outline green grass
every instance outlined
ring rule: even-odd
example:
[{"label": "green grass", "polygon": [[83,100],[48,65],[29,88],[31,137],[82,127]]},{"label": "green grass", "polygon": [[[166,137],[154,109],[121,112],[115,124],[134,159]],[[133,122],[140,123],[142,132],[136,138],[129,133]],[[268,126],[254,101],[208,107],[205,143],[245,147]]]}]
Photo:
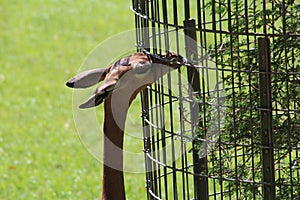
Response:
[{"label": "green grass", "polygon": [[[64,86],[65,81],[75,74],[86,56],[98,43],[117,33],[134,28],[134,19],[133,14],[130,10],[130,1],[117,0],[109,1],[94,0],[84,1],[66,1],[50,0],[46,1],[30,0],[26,1],[18,0],[2,1],[0,5],[0,116],[1,123],[0,128],[0,199],[6,200],[11,199],[99,199],[101,195],[101,184],[102,164],[92,157],[84,148],[76,132],[72,114],[72,91]],[[135,174],[127,173],[125,178],[127,195],[128,199],[145,199],[144,174]]]}]

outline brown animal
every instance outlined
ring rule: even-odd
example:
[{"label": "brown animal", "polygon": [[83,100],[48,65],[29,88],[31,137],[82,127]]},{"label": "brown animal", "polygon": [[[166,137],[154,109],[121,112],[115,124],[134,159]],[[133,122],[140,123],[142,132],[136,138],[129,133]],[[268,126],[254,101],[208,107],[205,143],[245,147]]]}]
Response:
[{"label": "brown animal", "polygon": [[92,96],[84,103],[79,106],[81,108],[90,108],[99,105],[104,101],[105,114],[104,123],[104,152],[103,159],[104,164],[102,185],[103,183],[102,200],[125,200],[125,195],[123,171],[123,143],[125,122],[128,109],[132,101],[140,91],[171,70],[176,68],[185,63],[186,61],[183,57],[172,52],[168,52],[167,54],[155,56],[142,53],[135,53],[129,56],[120,59],[110,66],[104,69],[95,69],[82,72],[67,82],[66,85],[73,88],[86,88],[96,84],[101,81],[105,81],[96,90]]}]

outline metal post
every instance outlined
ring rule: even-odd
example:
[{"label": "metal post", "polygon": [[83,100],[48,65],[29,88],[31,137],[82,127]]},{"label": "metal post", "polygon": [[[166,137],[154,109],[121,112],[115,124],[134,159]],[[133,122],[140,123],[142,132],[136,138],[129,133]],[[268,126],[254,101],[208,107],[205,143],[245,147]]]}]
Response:
[{"label": "metal post", "polygon": [[263,192],[264,200],[275,200],[276,193],[275,192],[274,162],[273,136],[272,113],[271,83],[271,69],[270,46],[270,42],[269,38],[258,38],[259,64],[259,77],[260,99],[260,107],[261,133],[262,151],[263,185]]},{"label": "metal post", "polygon": [[[207,157],[199,158],[198,150],[193,147],[193,156],[194,174],[195,172],[194,181],[194,195],[195,199],[199,200],[203,200],[208,199],[208,179],[205,177],[201,177],[200,174],[207,174]],[[196,24],[194,19],[188,19],[184,21],[185,32],[186,53],[187,59],[194,64],[197,64],[198,57],[197,46],[196,29],[195,31]],[[192,87],[193,91],[200,91],[200,78],[199,73],[197,69],[189,66],[187,73],[188,73],[188,79],[189,83]],[[191,103],[190,106],[191,114],[192,126],[193,134],[199,125],[198,122],[199,117],[199,113],[195,112],[200,109],[193,109],[199,104]]]},{"label": "metal post", "polygon": [[[142,106],[142,122],[143,128],[144,146],[145,160],[146,178],[147,200],[153,199],[151,193],[153,189],[154,185],[153,180],[153,170],[152,166],[153,162],[149,157],[149,154],[151,154],[151,131],[149,125],[147,121],[149,121],[149,97],[147,89],[144,89],[141,93],[140,98],[141,96]],[[141,21],[141,25],[142,30],[138,30],[141,34],[140,38],[138,39],[143,43],[139,44],[138,43],[138,48],[143,48],[142,50],[150,51],[149,28],[149,24],[147,19],[140,19]],[[148,15],[148,7],[147,2],[146,0],[142,0],[140,1],[136,1],[140,3],[141,14]]]},{"label": "metal post", "polygon": [[[148,20],[143,18],[142,20],[141,18],[142,24],[141,23],[142,31],[142,46],[145,50],[149,51],[150,50],[149,29],[149,24]],[[141,13],[148,16],[149,12],[148,3],[146,0],[142,0],[141,2],[140,0]]]}]

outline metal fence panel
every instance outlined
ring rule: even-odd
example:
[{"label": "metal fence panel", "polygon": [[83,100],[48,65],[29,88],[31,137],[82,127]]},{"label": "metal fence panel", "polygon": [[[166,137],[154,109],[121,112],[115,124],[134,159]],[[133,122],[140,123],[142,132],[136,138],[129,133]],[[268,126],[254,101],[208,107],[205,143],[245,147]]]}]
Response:
[{"label": "metal fence panel", "polygon": [[286,1],[274,0],[243,0],[132,0],[132,10],[135,15],[136,29],[136,42],[138,50],[151,54],[158,54],[172,51],[180,54],[188,59],[188,63],[149,86],[142,94],[145,159],[148,199],[300,199],[300,67],[300,2],[293,0]]}]

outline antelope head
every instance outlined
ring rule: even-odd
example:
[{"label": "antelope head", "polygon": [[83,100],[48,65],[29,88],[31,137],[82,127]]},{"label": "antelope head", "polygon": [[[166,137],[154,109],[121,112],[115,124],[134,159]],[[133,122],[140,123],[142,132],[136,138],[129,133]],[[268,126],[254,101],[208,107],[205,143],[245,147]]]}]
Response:
[{"label": "antelope head", "polygon": [[69,87],[76,88],[86,88],[96,84],[101,81],[105,80],[96,90],[92,96],[84,103],[79,106],[81,108],[87,108],[94,107],[102,103],[105,98],[113,93],[124,95],[117,98],[125,98],[132,100],[136,95],[140,91],[157,80],[159,78],[168,72],[178,67],[187,61],[181,56],[173,52],[169,52],[162,55],[147,55],[143,53],[136,53],[120,59],[113,64],[103,69],[94,69],[82,72],[71,79],[65,84]]}]

